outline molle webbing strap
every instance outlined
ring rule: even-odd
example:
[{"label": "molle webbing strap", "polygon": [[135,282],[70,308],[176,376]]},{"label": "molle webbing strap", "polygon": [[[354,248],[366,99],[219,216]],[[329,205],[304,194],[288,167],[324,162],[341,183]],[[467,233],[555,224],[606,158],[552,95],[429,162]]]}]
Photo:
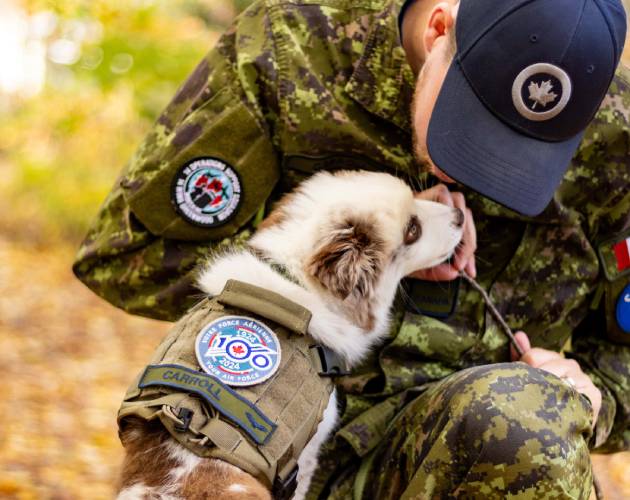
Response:
[{"label": "molle webbing strap", "polygon": [[[203,301],[193,308],[176,324],[157,349],[148,366],[129,389],[119,412],[119,423],[123,426],[125,417],[136,416],[148,420],[159,419],[175,440],[199,456],[222,459],[248,472],[270,486],[279,482],[283,485],[293,477],[298,456],[315,432],[330,398],[334,386],[329,375],[339,375],[341,363],[329,350],[317,345],[307,333],[311,315],[307,309],[271,291],[230,279],[219,296]],[[249,386],[230,387],[201,370],[195,351],[196,338],[206,325],[223,317],[235,315],[254,318],[268,324],[278,337],[282,355],[277,373],[265,382]]]},{"label": "molle webbing strap", "polygon": [[148,366],[140,379],[138,386],[142,389],[147,387],[162,386],[179,389],[187,393],[194,393],[201,397],[216,410],[244,430],[258,444],[264,444],[271,436],[277,427],[255,405],[212,376],[177,365],[171,364]]},{"label": "molle webbing strap", "polygon": [[306,335],[312,315],[310,311],[278,294],[253,285],[235,280],[228,280],[222,292],[217,299],[220,303],[249,311],[271,320],[297,333]]}]

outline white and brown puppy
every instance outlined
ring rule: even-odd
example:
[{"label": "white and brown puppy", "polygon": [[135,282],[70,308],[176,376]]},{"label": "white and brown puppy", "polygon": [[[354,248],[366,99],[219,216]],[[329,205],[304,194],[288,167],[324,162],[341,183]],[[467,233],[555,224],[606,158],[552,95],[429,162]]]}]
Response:
[{"label": "white and brown puppy", "polygon": [[[309,332],[315,340],[342,355],[350,366],[356,365],[388,333],[389,315],[399,281],[412,272],[439,264],[451,255],[462,237],[464,215],[461,211],[442,204],[414,198],[414,192],[402,181],[388,174],[363,172],[340,172],[335,174],[321,173],[310,178],[282,200],[249,242],[254,251],[239,250],[217,256],[200,272],[198,286],[210,296],[219,295],[228,279],[235,279],[268,289],[293,300],[313,312]],[[231,465],[214,459],[199,458],[181,446],[156,424],[150,427],[139,422],[126,430],[122,437],[127,453],[123,467],[119,499],[172,498],[270,498],[270,492],[250,475]],[[337,418],[336,398],[334,391],[317,432],[300,455],[298,485],[294,498],[303,498],[315,467],[320,446],[334,428]],[[268,261],[280,264],[301,284],[296,284],[271,268]],[[265,262],[255,255],[265,255]]]}]

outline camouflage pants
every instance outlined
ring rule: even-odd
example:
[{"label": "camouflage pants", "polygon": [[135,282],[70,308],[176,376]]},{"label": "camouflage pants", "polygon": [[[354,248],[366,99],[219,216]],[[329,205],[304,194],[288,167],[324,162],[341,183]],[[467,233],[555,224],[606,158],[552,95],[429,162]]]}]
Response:
[{"label": "camouflage pants", "polygon": [[588,498],[591,490],[592,474],[587,442],[591,435],[591,408],[588,400],[555,376],[520,363],[504,363],[475,367],[458,372],[437,383],[406,406],[392,422],[385,438],[377,448],[354,468],[352,473],[335,483],[328,498],[381,499],[418,498],[516,498],[531,499],[554,498]]}]

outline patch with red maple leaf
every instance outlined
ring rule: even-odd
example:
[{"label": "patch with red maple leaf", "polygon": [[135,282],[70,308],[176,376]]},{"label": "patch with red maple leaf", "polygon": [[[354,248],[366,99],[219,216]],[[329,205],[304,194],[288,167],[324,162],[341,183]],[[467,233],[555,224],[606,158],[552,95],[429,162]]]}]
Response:
[{"label": "patch with red maple leaf", "polygon": [[274,331],[262,322],[253,318],[238,316],[225,316],[211,322],[202,329],[196,338],[196,354],[200,367],[206,372],[230,386],[244,386],[255,385],[266,380],[274,374],[279,368],[281,356],[280,343]]},{"label": "patch with red maple leaf", "polygon": [[241,198],[241,183],[236,171],[223,160],[209,158],[199,158],[185,164],[177,173],[173,183],[171,196],[172,202],[180,216],[188,222],[195,225],[205,227],[213,227],[221,225],[228,221],[236,212],[239,207]]}]

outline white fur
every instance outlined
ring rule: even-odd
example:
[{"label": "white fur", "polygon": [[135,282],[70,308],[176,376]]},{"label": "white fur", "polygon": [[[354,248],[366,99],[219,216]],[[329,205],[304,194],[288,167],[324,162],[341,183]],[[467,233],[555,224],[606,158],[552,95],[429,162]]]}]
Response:
[{"label": "white fur", "polygon": [[[410,188],[397,178],[384,174],[360,172],[346,172],[335,175],[319,174],[306,181],[283,208],[286,216],[281,222],[259,231],[250,241],[250,245],[286,268],[303,286],[295,284],[273,270],[270,266],[245,250],[225,254],[211,261],[199,274],[198,287],[211,296],[220,294],[229,278],[242,281],[276,292],[307,308],[313,315],[308,331],[314,339],[342,355],[350,366],[354,366],[388,333],[390,309],[400,280],[411,272],[436,265],[448,258],[461,238],[463,230],[452,223],[456,217],[454,210],[442,204],[415,199]],[[308,273],[307,263],[321,243],[343,220],[367,220],[374,222],[376,231],[384,243],[385,264],[375,286],[373,310],[375,320],[371,329],[366,331],[352,321],[341,300],[326,292]],[[293,499],[302,499],[306,493],[313,473],[316,467],[319,448],[332,431],[338,419],[336,395],[333,393],[317,431],[300,456],[298,486]],[[407,246],[403,242],[405,225],[413,214],[421,221],[422,234],[418,241]]]},{"label": "white fur", "polygon": [[152,498],[155,494],[155,488],[149,487],[143,483],[137,483],[120,491],[117,497],[117,500],[142,500],[146,498]]},{"label": "white fur", "polygon": [[[367,352],[369,346],[381,336],[383,328],[386,324],[386,317],[382,318],[384,324],[378,329],[368,335],[348,319],[329,307],[324,298],[313,291],[307,290],[282,277],[268,266],[248,252],[225,255],[217,261],[199,277],[198,284],[201,289],[211,295],[218,295],[223,289],[228,279],[234,279],[252,284],[275,292],[286,297],[310,310],[312,314],[309,332],[317,341],[330,347],[341,354],[351,363],[357,363]],[[370,342],[365,342],[366,337]]]},{"label": "white fur", "polygon": [[[229,278],[243,281],[275,292],[307,308],[313,314],[308,331],[314,339],[344,357],[349,367],[355,366],[388,333],[390,309],[400,280],[411,272],[434,266],[449,257],[462,236],[462,229],[453,223],[459,212],[444,205],[416,199],[408,186],[398,179],[386,174],[362,172],[343,172],[333,175],[321,172],[303,183],[282,208],[284,215],[277,223],[260,229],[251,240],[249,245],[273,261],[282,265],[299,281],[300,286],[278,273],[248,250],[236,250],[216,256],[200,271],[197,286],[211,297],[220,294]],[[364,221],[378,239],[378,253],[381,258],[368,298],[372,320],[368,329],[357,324],[353,311],[361,297],[343,298],[327,289],[309,270],[313,258],[347,221]],[[336,392],[333,391],[316,432],[299,457],[298,485],[293,499],[304,499],[316,466],[319,449],[337,424],[338,416]],[[169,441],[171,455],[177,458],[179,465],[170,472],[169,485],[159,491],[141,484],[136,484],[121,491],[118,500],[134,500],[149,492],[159,498],[170,499],[171,489],[196,467],[201,460],[174,441]],[[422,234],[414,243],[405,243],[405,229],[413,216],[421,222]],[[242,485],[235,482],[228,488],[239,493]]]},{"label": "white fur", "polygon": [[168,486],[158,487],[150,487],[142,483],[137,483],[132,486],[124,489],[117,495],[117,500],[145,500],[149,499],[162,500],[185,500],[175,493],[179,487],[179,483],[173,483]]},{"label": "white fur", "polygon": [[168,481],[163,485],[159,487],[150,487],[142,483],[137,483],[120,491],[116,500],[144,500],[147,498],[154,498],[162,500],[181,500],[177,492],[183,479],[195,469],[203,459],[189,451],[174,440],[169,440],[160,445],[167,449],[170,457],[177,461],[178,465],[169,471]]},{"label": "white fur", "polygon": [[[284,278],[246,250],[224,255],[210,262],[200,274],[197,282],[200,289],[212,296],[220,294],[228,279],[235,279],[274,291],[309,309],[312,314],[309,333],[318,341],[344,356],[350,365],[356,365],[388,332],[390,310],[400,279],[414,271],[434,266],[449,257],[462,235],[461,230],[451,226],[453,209],[438,203],[414,199],[411,189],[400,180],[387,174],[360,172],[345,172],[337,175],[319,174],[307,180],[293,197],[285,209],[289,214],[288,220],[260,231],[251,239],[250,244],[287,268],[305,287],[299,286]],[[344,314],[339,300],[329,297],[307,272],[305,264],[338,222],[349,217],[375,219],[379,234],[385,242],[388,261],[376,285],[374,312],[375,316],[374,327],[369,331],[363,330]],[[405,224],[411,215],[416,215],[421,222],[423,234],[415,244],[401,248]]]},{"label": "white fur", "polygon": [[176,459],[179,463],[177,467],[171,470],[169,474],[169,478],[172,484],[177,484],[187,475],[194,470],[194,469],[203,459],[193,453],[179,444],[177,441],[170,440],[165,444],[169,450],[171,457]]},{"label": "white fur", "polygon": [[338,420],[338,414],[336,390],[334,390],[325,409],[322,420],[319,424],[316,432],[303,450],[298,460],[298,475],[297,479],[298,483],[293,499],[295,500],[304,498],[310,485],[311,479],[317,466],[317,460],[320,448],[332,432],[336,425]]},{"label": "white fur", "polygon": [[243,493],[247,492],[247,488],[243,485],[236,483],[229,486],[228,490],[235,493]]}]

